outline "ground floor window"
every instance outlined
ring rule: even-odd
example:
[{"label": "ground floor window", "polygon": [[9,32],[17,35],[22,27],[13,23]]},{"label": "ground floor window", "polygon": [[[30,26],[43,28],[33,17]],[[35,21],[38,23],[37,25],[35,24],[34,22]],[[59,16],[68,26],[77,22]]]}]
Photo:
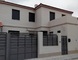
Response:
[{"label": "ground floor window", "polygon": [[43,46],[58,46],[58,36],[55,34],[50,34],[43,36]]},{"label": "ground floor window", "polygon": [[10,30],[7,32],[11,34],[11,36],[19,36],[19,33],[21,32],[17,31]]}]

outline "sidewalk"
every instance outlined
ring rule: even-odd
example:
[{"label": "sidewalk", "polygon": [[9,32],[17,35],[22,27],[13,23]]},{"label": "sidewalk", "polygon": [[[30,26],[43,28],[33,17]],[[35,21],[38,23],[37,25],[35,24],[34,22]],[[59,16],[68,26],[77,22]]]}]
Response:
[{"label": "sidewalk", "polygon": [[78,54],[71,54],[69,55],[56,56],[52,57],[41,58],[29,59],[24,59],[27,60],[78,60]]}]

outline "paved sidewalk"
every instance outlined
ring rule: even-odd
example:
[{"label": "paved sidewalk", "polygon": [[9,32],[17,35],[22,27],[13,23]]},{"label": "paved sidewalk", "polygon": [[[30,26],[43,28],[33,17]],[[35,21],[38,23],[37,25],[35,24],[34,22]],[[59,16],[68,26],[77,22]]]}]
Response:
[{"label": "paved sidewalk", "polygon": [[41,58],[29,59],[24,59],[27,60],[78,60],[78,54],[69,54],[71,55],[66,55],[56,56],[52,57],[54,56],[51,57]]}]

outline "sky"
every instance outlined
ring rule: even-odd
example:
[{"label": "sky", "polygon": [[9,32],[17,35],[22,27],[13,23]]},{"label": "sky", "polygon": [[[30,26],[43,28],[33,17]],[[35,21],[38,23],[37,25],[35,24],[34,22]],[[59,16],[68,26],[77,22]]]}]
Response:
[{"label": "sky", "polygon": [[78,0],[5,0],[7,1],[19,4],[31,7],[34,7],[35,4],[40,4],[41,3],[49,5],[55,7],[67,10],[75,12],[73,14],[73,16],[78,17]]}]

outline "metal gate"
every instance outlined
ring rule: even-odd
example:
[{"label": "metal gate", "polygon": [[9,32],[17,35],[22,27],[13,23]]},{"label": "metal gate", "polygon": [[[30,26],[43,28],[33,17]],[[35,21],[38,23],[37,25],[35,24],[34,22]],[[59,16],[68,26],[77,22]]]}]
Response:
[{"label": "metal gate", "polygon": [[62,43],[61,41],[62,46],[61,44],[62,51],[62,55],[68,54],[68,47],[67,36],[62,36],[61,39]]},{"label": "metal gate", "polygon": [[[38,46],[37,41],[37,34],[30,35],[29,33],[20,33],[19,35],[15,34],[17,35],[12,35],[8,33],[4,34],[6,33],[0,33],[0,60],[22,60],[26,59],[37,58],[37,44]],[[7,46],[6,47],[6,45],[7,45]]]},{"label": "metal gate", "polygon": [[32,35],[28,34],[19,34],[19,36],[11,36],[10,34],[10,45],[9,54],[10,52],[9,56],[9,60],[22,60],[27,59],[36,58],[37,56],[37,35],[35,34]]},{"label": "metal gate", "polygon": [[6,42],[7,38],[6,40],[7,34],[8,33],[0,33],[0,60],[6,60]]}]

